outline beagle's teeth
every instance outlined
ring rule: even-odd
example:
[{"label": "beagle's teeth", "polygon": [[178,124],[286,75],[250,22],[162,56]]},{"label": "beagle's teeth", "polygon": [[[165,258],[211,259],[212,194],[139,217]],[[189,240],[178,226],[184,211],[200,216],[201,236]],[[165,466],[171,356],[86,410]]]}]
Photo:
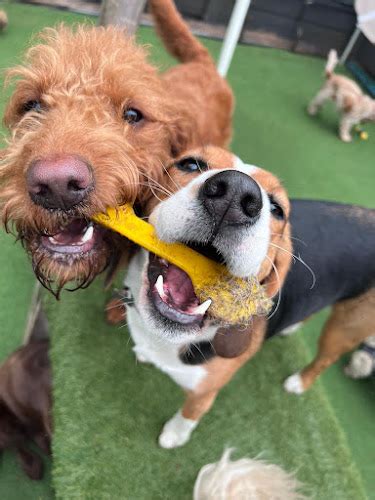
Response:
[{"label": "beagle's teeth", "polygon": [[192,313],[192,314],[197,315],[204,315],[210,306],[212,302],[212,300],[211,299],[207,299],[205,302],[196,307]]},{"label": "beagle's teeth", "polygon": [[166,295],[164,291],[164,283],[163,276],[161,275],[159,275],[155,284],[156,289],[159,295],[162,299],[166,299]]}]

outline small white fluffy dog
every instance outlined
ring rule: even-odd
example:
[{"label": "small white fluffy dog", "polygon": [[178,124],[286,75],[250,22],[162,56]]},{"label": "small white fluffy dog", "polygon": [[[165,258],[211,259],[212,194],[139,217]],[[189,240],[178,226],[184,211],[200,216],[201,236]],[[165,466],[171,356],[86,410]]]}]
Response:
[{"label": "small white fluffy dog", "polygon": [[327,63],[325,69],[326,80],[317,94],[308,106],[308,111],[310,115],[315,115],[323,104],[328,100],[332,100],[336,104],[337,108],[342,115],[340,120],[339,135],[342,141],[349,142],[352,140],[351,131],[352,127],[364,121],[375,121],[375,100],[364,94],[359,86],[353,81],[347,77],[335,74],[334,69],[338,62],[337,54],[335,50],[331,50],[328,55]]},{"label": "small white fluffy dog", "polygon": [[218,463],[208,464],[201,468],[195,483],[193,500],[302,500],[307,498],[297,490],[302,486],[292,474],[288,473],[278,466],[258,459],[243,458],[235,461],[230,460],[232,449],[226,450]]}]

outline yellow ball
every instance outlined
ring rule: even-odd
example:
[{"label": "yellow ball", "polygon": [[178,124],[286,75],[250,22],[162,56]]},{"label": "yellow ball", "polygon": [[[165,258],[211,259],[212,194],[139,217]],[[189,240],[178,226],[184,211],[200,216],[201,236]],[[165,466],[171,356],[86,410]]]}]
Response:
[{"label": "yellow ball", "polygon": [[369,136],[367,132],[363,131],[360,134],[360,139],[363,140],[367,140]]}]

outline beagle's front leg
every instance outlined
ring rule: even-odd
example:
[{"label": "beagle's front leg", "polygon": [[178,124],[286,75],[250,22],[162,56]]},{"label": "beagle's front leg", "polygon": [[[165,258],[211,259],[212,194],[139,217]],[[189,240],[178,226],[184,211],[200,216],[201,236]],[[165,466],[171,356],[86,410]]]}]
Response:
[{"label": "beagle's front leg", "polygon": [[181,410],[178,411],[164,426],[159,438],[159,445],[164,448],[173,448],[181,446],[188,442],[193,431],[197,426],[200,420],[209,410],[215,401],[218,391],[214,390],[202,394],[191,392],[189,392],[186,400]]},{"label": "beagle's front leg", "polygon": [[202,417],[210,410],[221,388],[228,383],[240,367],[258,351],[262,344],[264,338],[266,327],[266,322],[265,318],[256,318],[251,328],[251,339],[245,351],[241,354],[232,358],[226,358],[219,356],[214,357],[204,365],[207,374],[197,387],[187,392],[187,396],[183,407],[165,424],[159,437],[159,443],[162,448],[173,448],[181,446],[188,442],[193,431],[197,426]]}]

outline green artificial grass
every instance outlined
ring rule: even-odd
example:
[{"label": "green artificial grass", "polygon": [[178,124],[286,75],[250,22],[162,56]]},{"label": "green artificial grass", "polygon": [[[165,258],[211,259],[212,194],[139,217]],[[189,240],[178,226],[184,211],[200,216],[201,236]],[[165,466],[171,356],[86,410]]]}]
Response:
[{"label": "green artificial grass", "polygon": [[[55,422],[53,482],[58,498],[111,499],[190,499],[196,474],[202,465],[218,459],[226,445],[237,447],[237,456],[263,454],[264,458],[297,472],[297,477],[306,483],[306,492],[321,500],[336,500],[373,498],[375,472],[373,444],[374,381],[356,382],[347,379],[341,372],[342,362],[331,368],[311,390],[300,398],[284,393],[281,386],[283,379],[311,359],[314,342],[324,317],[324,312],[308,323],[300,334],[288,339],[276,339],[268,343],[255,359],[242,369],[220,395],[213,409],[194,433],[191,442],[181,449],[169,451],[158,448],[156,439],[163,424],[181,404],[183,397],[178,387],[153,366],[136,364],[126,330],[105,325],[103,315],[105,300],[100,279],[90,289],[72,294],[64,293],[59,304],[47,295],[46,301],[53,337],[52,354],[55,390]],[[375,149],[375,126],[365,126],[370,133],[369,141],[343,145],[336,137],[337,115],[329,108],[313,120],[305,112],[305,106],[321,83],[323,61],[270,49],[238,47],[229,75],[237,100],[233,150],[245,160],[272,170],[281,177],[292,196],[330,199],[373,205],[373,161]],[[0,255],[3,298],[0,313],[1,325],[10,323],[11,335],[0,329],[0,356],[5,356],[20,340],[32,284],[31,272],[21,249],[3,237]],[[69,23],[83,18],[52,10],[19,5],[9,5],[11,23],[8,32],[0,37],[0,67],[13,64],[32,32],[63,19]],[[42,494],[33,489],[36,485],[25,479],[23,491],[17,470],[8,459],[0,469],[0,499],[44,498],[50,494],[47,482],[40,483],[47,488]],[[152,44],[152,59],[165,68],[172,60],[165,53],[151,29],[141,29],[140,40]],[[206,45],[217,55],[220,43],[207,40]]]},{"label": "green artificial grass", "polygon": [[54,483],[60,498],[190,499],[197,471],[203,464],[217,460],[226,446],[236,446],[237,456],[262,454],[264,458],[297,472],[298,478],[306,483],[306,491],[321,499],[366,499],[357,468],[351,457],[342,432],[324,393],[318,385],[302,398],[287,396],[282,389],[282,382],[294,364],[304,364],[308,358],[305,345],[299,338],[281,339],[268,343],[259,355],[241,371],[220,394],[214,407],[195,432],[190,442],[183,448],[170,451],[158,448],[156,440],[163,423],[172,416],[183,400],[183,393],[169,378],[151,366],[136,364],[126,330],[105,326],[103,319],[104,298],[99,282],[88,290],[65,296],[63,307],[48,300],[48,314],[53,319],[53,355],[55,374],[55,396]]}]

